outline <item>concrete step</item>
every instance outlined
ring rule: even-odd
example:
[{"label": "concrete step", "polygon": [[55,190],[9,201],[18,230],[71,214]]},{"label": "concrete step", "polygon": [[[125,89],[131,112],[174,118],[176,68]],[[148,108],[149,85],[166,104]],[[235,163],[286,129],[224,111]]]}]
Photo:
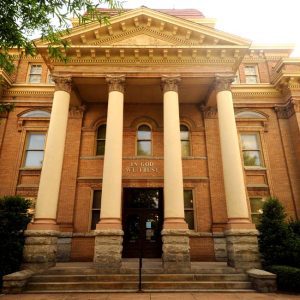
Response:
[{"label": "concrete step", "polygon": [[118,290],[122,291],[129,290],[137,290],[138,286],[138,282],[125,282],[127,281],[119,282],[114,281],[112,282],[107,282],[101,281],[103,282],[30,282],[27,284],[26,291],[28,292],[34,291],[39,292],[53,291],[68,292],[72,290],[74,291],[81,290],[87,291],[98,290]]},{"label": "concrete step", "polygon": [[177,281],[248,281],[248,277],[247,275],[242,273],[243,274],[146,274],[142,275],[142,281],[172,281],[170,282]]},{"label": "concrete step", "polygon": [[211,289],[251,289],[252,287],[250,282],[244,281],[224,281],[220,282],[212,281],[186,281],[168,282],[170,281],[165,282],[161,281],[162,282],[143,282],[141,287],[145,290],[184,290],[199,289],[197,290],[204,289],[206,290]]},{"label": "concrete step", "polygon": [[[99,290],[112,291],[138,290],[138,282],[119,282],[113,281],[115,282],[29,282],[26,289],[27,292],[45,292],[58,291],[62,292],[79,291],[86,291],[86,292]],[[234,290],[251,290],[251,283],[243,281],[224,281],[220,282],[212,281],[179,281],[175,282],[167,281],[163,281],[159,282],[142,282],[142,290],[153,291],[176,291],[183,290],[187,291],[192,290]]]},{"label": "concrete step", "polygon": [[91,274],[85,275],[79,275],[75,274],[71,275],[50,275],[46,274],[48,275],[39,275],[31,277],[30,282],[44,282],[48,283],[53,282],[87,282],[116,282],[120,281],[131,282],[133,281],[136,282],[139,280],[138,275],[132,274],[134,275],[126,274],[99,274],[95,275]]},{"label": "concrete step", "polygon": [[[81,275],[49,275],[45,275],[32,276],[30,282],[92,282],[111,282],[116,281],[137,282],[139,279],[138,275],[134,274],[101,274],[93,275],[95,274]],[[142,281],[182,281],[247,281],[249,277],[245,274],[142,274]]]}]

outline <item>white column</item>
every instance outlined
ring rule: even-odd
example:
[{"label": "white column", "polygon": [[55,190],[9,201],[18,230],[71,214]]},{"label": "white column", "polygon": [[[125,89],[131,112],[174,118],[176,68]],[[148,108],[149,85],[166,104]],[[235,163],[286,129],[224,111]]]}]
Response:
[{"label": "white column", "polygon": [[224,181],[226,198],[227,212],[229,223],[249,223],[249,213],[247,203],[246,189],[244,180],[243,169],[238,136],[235,119],[233,104],[232,94],[230,90],[230,85],[232,81],[232,77],[218,77],[216,81],[217,102],[220,137]]},{"label": "white column", "polygon": [[169,77],[165,76],[162,79],[164,97],[163,99],[164,121],[164,219],[164,228],[167,229],[171,228],[174,229],[187,229],[187,225],[184,219],[184,209],[183,186],[182,161],[181,149],[180,130],[179,108],[178,89],[179,77]]},{"label": "white column", "polygon": [[57,228],[56,222],[56,218],[59,195],[62,169],[65,145],[66,134],[70,99],[71,83],[71,77],[53,77],[56,84],[49,127],[47,135],[43,164],[41,174],[36,206],[34,223],[30,226],[36,229],[52,229]]},{"label": "white column", "polygon": [[109,87],[106,133],[104,163],[103,173],[101,207],[100,221],[97,225],[97,230],[104,229],[121,229],[121,206],[122,184],[122,155],[123,133],[123,117],[124,95],[124,88],[125,76],[107,76],[107,80]]}]

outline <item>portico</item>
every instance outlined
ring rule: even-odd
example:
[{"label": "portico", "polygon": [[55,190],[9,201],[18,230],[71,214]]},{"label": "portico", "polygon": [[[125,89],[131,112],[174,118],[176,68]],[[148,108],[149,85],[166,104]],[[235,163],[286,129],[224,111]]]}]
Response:
[{"label": "portico", "polygon": [[[36,207],[35,221],[28,227],[23,263],[30,268],[46,268],[55,264],[58,237],[63,233],[75,236],[71,241],[74,254],[78,239],[83,247],[85,238],[92,243],[94,265],[104,272],[118,273],[121,267],[124,236],[122,213],[124,209],[124,188],[147,188],[163,191],[163,215],[161,236],[163,265],[165,272],[185,272],[189,270],[191,257],[195,256],[191,244],[197,242],[197,247],[201,247],[201,239],[206,239],[210,250],[203,250],[203,258],[214,247],[214,236],[219,234],[226,245],[228,264],[243,269],[259,266],[256,231],[250,219],[243,169],[234,114],[233,100],[230,85],[237,66],[250,46],[248,41],[218,32],[211,28],[200,24],[191,27],[190,23],[144,8],[113,18],[110,26],[88,25],[83,29],[75,28],[67,38],[73,42],[68,51],[71,59],[65,64],[49,59],[46,45],[39,41],[38,46],[40,53],[51,68],[55,84],[55,90]],[[198,138],[206,135],[206,110],[217,110],[217,124],[219,131],[224,182],[219,182],[225,189],[227,210],[221,222],[213,219],[208,198],[211,169],[207,162],[208,152]],[[79,159],[73,190],[75,198],[60,205],[61,177],[65,160],[69,159],[64,152],[70,114],[80,110],[78,117],[82,123],[80,134]],[[136,133],[140,125],[146,125],[153,135],[147,140],[153,147],[151,154],[139,157],[136,151]],[[94,155],[94,134],[101,125],[105,125],[105,136],[99,137],[105,148],[104,155]],[[193,140],[195,149],[190,149],[194,154],[182,159],[182,126],[188,129],[188,143]],[[94,231],[90,226],[90,221],[85,212],[91,209],[99,212],[100,218]],[[191,208],[195,211],[197,227],[191,229],[187,224],[186,215],[191,215]],[[74,212],[67,221],[62,221],[63,208]],[[150,164],[145,172],[130,172],[142,164]],[[101,192],[101,201],[94,201],[95,191]],[[247,256],[239,255],[245,248],[250,249]],[[205,210],[206,219],[201,219],[201,209]],[[185,189],[189,189],[189,199],[185,198]],[[150,237],[152,228],[148,220],[148,232]],[[191,111],[196,112],[197,117],[191,117]],[[87,220],[83,226],[80,219]]]}]

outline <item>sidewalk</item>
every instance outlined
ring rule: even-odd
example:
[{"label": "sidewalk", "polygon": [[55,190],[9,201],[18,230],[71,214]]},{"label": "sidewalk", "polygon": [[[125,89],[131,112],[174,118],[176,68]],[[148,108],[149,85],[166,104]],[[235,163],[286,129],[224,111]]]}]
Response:
[{"label": "sidewalk", "polygon": [[59,293],[54,294],[28,294],[6,295],[0,295],[0,300],[73,300],[282,300],[293,300],[300,299],[300,295],[283,294],[275,293],[264,294],[258,293],[100,293]]}]

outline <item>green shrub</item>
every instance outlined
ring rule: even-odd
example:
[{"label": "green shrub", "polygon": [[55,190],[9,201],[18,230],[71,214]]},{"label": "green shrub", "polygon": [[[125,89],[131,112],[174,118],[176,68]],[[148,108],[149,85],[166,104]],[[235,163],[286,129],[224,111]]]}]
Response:
[{"label": "green shrub", "polygon": [[275,265],[267,268],[270,272],[277,274],[277,286],[279,290],[296,292],[300,292],[300,268],[298,268],[287,266],[279,265]]},{"label": "green shrub", "polygon": [[22,259],[22,253],[24,241],[23,233],[31,219],[32,215],[28,211],[31,206],[31,201],[18,196],[7,196],[0,199],[0,270],[0,280],[3,275],[11,273],[16,271],[19,269]]},{"label": "green shrub", "polygon": [[263,260],[264,264],[268,265],[283,264],[287,264],[286,258],[286,254],[288,250],[287,243],[288,243],[290,231],[287,224],[284,222],[286,215],[284,209],[280,202],[275,198],[270,198],[263,204],[263,212],[258,229],[260,231],[259,242],[259,247]]},{"label": "green shrub", "polygon": [[294,233],[295,234],[299,237],[300,237],[300,220],[290,220],[288,226],[289,224],[289,227]]}]

